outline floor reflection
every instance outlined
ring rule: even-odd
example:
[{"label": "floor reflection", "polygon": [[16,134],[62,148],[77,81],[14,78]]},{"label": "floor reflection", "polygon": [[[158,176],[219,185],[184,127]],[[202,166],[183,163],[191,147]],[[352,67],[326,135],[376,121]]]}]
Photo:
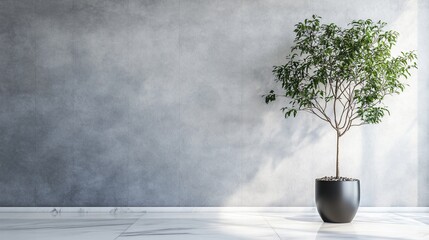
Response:
[{"label": "floor reflection", "polygon": [[70,214],[60,213],[56,214],[46,213],[0,213],[0,239],[43,239],[48,240],[77,239],[82,240],[89,239],[94,240],[103,239],[185,239],[189,240],[198,239],[298,239],[374,239],[378,240],[415,239],[429,239],[429,228],[428,224],[429,214],[424,212],[418,213],[405,212],[397,213],[391,212],[387,213],[379,212],[358,213],[353,223],[341,224],[323,223],[315,211],[296,212],[201,212],[149,213],[134,215],[129,213],[111,214]]}]

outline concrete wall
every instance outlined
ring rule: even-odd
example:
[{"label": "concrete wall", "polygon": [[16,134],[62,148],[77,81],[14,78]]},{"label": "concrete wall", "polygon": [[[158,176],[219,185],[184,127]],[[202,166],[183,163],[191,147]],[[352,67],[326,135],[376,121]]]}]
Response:
[{"label": "concrete wall", "polygon": [[335,135],[328,126],[309,115],[302,114],[295,119],[284,120],[280,111],[281,104],[265,105],[260,95],[273,87],[271,71],[273,65],[281,64],[292,43],[294,24],[314,14],[322,16],[325,21],[344,25],[353,19],[368,18],[389,22],[389,27],[401,32],[397,50],[419,50],[420,70],[415,72],[405,93],[387,100],[392,114],[382,124],[354,129],[342,139],[341,168],[343,175],[360,178],[362,182],[362,206],[429,206],[428,169],[428,80],[428,1],[389,0],[262,1],[220,0],[216,1],[174,0],[145,1],[135,0],[113,1],[1,0],[0,7],[0,206],[313,206],[314,178],[334,174]]}]

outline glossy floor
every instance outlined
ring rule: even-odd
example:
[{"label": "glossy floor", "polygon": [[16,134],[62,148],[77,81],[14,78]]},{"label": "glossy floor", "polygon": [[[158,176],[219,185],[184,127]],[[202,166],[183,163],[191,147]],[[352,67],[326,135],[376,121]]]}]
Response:
[{"label": "glossy floor", "polygon": [[0,239],[26,240],[41,239],[47,240],[74,239],[84,240],[113,239],[249,239],[429,239],[429,213],[425,212],[415,213],[407,212],[373,213],[369,212],[363,213],[359,212],[353,222],[348,224],[332,224],[322,223],[316,212],[285,212],[273,213],[213,212],[179,213],[121,213],[117,214],[101,213],[63,213],[59,214],[45,213],[0,213]]}]

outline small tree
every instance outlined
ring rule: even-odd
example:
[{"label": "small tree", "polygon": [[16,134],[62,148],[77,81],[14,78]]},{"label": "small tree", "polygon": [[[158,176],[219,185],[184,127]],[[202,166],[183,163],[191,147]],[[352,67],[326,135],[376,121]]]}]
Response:
[{"label": "small tree", "polygon": [[410,68],[417,68],[416,63],[417,55],[413,52],[401,52],[401,56],[393,57],[390,50],[395,45],[399,34],[394,31],[384,31],[385,23],[380,21],[364,20],[352,21],[347,28],[342,28],[333,23],[329,24],[320,24],[320,17],[313,15],[313,17],[295,25],[295,31],[296,37],[286,64],[272,67],[276,82],[280,83],[283,90],[281,94],[276,94],[273,89],[265,97],[266,103],[274,101],[280,96],[288,100],[286,106],[282,108],[286,118],[297,115],[299,111],[309,112],[329,124],[336,131],[336,178],[339,178],[339,148],[340,138],[352,127],[367,124],[379,123],[384,115],[389,112],[383,101],[386,95],[398,94],[404,90],[405,85],[398,79],[410,77]]}]

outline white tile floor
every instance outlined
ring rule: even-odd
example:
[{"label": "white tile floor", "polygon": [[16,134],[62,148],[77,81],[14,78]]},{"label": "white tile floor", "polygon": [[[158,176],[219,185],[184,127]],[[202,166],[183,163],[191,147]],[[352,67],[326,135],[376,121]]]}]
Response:
[{"label": "white tile floor", "polygon": [[269,213],[219,212],[165,213],[121,213],[117,214],[99,213],[63,213],[59,214],[41,213],[0,213],[0,239],[10,240],[30,240],[41,239],[48,240],[75,239],[79,240],[120,239],[239,239],[391,239],[429,239],[429,213],[425,212],[415,213],[410,212],[384,213],[359,212],[353,222],[349,224],[331,224],[323,223],[316,212],[289,212]]}]

